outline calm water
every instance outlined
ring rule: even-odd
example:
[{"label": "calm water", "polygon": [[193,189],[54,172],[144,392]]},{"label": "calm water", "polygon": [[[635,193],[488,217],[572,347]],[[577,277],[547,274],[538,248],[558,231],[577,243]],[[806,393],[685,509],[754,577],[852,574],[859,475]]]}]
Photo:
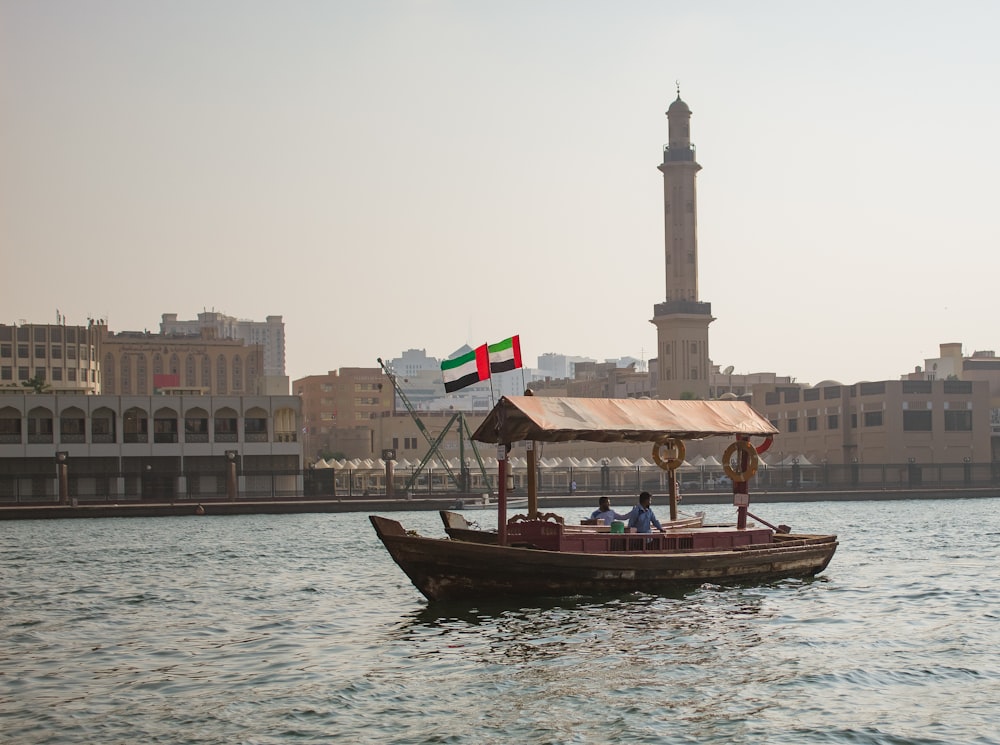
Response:
[{"label": "calm water", "polygon": [[[1000,499],[979,500],[757,505],[757,515],[802,530],[826,529],[841,536],[841,546],[829,569],[817,579],[749,588],[705,587],[675,596],[632,595],[611,599],[430,607],[386,555],[363,514],[86,520],[0,523],[0,742],[9,743],[757,743],[1000,743]],[[427,535],[443,535],[436,512],[401,513],[403,523]],[[708,506],[709,518],[727,519],[732,508]],[[470,512],[487,527],[496,515]],[[584,515],[582,510],[561,510],[570,519]]]}]

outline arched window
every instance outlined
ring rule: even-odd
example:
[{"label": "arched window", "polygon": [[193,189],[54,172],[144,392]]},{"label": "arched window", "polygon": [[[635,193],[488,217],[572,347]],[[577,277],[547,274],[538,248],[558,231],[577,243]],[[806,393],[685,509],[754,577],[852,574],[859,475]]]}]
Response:
[{"label": "arched window", "polygon": [[131,366],[131,360],[128,353],[123,353],[120,360],[121,378],[121,394],[128,395],[132,393]]},{"label": "arched window", "polygon": [[201,386],[210,390],[212,386],[211,369],[211,365],[210,360],[207,354],[202,355]]},{"label": "arched window", "polygon": [[185,368],[185,386],[193,389],[196,385],[196,374],[195,357],[191,354],[186,355]]},{"label": "arched window", "polygon": [[137,354],[136,375],[136,382],[137,380],[136,390],[139,395],[149,395],[148,376],[147,359],[144,353]]},{"label": "arched window", "polygon": [[217,368],[216,372],[217,384],[215,394],[220,395],[224,395],[228,393],[227,382],[227,367],[224,355],[220,354],[217,359]]},{"label": "arched window", "polygon": [[234,393],[238,393],[243,392],[243,369],[242,360],[240,354],[233,357],[232,366],[232,387]]},{"label": "arched window", "polygon": [[115,387],[116,383],[116,378],[114,366],[114,357],[110,352],[105,355],[103,366],[103,374],[102,389],[105,394],[117,394]]}]

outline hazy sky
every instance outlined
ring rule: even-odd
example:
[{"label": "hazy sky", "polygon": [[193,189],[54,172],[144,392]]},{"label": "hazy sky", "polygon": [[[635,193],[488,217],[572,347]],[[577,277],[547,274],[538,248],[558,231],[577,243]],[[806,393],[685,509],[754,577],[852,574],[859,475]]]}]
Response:
[{"label": "hazy sky", "polygon": [[577,1],[255,2],[244,0],[0,0],[0,319],[53,323],[58,308],[72,325],[105,316],[113,330],[155,330],[164,311],[189,319],[205,308],[256,320],[280,313],[287,326],[287,372],[294,378],[347,366],[368,366],[413,347],[444,358],[461,345],[494,342],[519,332],[528,364],[545,351],[604,358],[656,356],[652,306],[665,297],[661,160],[676,80],[690,108],[698,163],[700,299],[712,303],[711,358],[740,372],[772,371],[807,382],[894,379],[937,354],[940,342],[962,342],[965,351],[1000,348],[996,321],[1000,124],[1000,4],[992,2],[581,2]]}]

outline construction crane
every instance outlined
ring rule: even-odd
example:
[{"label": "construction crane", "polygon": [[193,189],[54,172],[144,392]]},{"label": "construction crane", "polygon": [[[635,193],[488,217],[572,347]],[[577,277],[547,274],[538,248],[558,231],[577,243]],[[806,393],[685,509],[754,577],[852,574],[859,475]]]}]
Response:
[{"label": "construction crane", "polygon": [[[492,496],[493,488],[475,442],[471,438],[471,433],[462,412],[455,413],[436,438],[432,436],[418,415],[416,410],[401,387],[396,376],[383,361],[381,357],[376,359],[422,435],[429,445],[429,449],[411,475],[405,487],[406,490],[410,490],[419,476],[435,454],[440,456],[441,463],[455,487],[461,492],[468,491],[470,486],[467,479],[464,456],[464,440],[468,438],[487,487]],[[458,426],[460,449],[459,459],[462,465],[462,477],[457,477],[439,449],[447,434],[457,420]]]}]

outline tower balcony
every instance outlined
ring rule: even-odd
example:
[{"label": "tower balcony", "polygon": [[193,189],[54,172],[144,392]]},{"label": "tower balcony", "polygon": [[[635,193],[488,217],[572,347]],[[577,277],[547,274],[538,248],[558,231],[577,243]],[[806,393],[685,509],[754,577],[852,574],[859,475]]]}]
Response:
[{"label": "tower balcony", "polygon": [[658,317],[672,315],[700,315],[711,316],[711,303],[696,301],[691,301],[679,300],[677,301],[668,301],[654,305],[654,317]]},{"label": "tower balcony", "polygon": [[689,145],[682,145],[674,146],[664,145],[663,150],[663,163],[674,162],[692,162],[695,160],[696,148],[693,144]]}]

